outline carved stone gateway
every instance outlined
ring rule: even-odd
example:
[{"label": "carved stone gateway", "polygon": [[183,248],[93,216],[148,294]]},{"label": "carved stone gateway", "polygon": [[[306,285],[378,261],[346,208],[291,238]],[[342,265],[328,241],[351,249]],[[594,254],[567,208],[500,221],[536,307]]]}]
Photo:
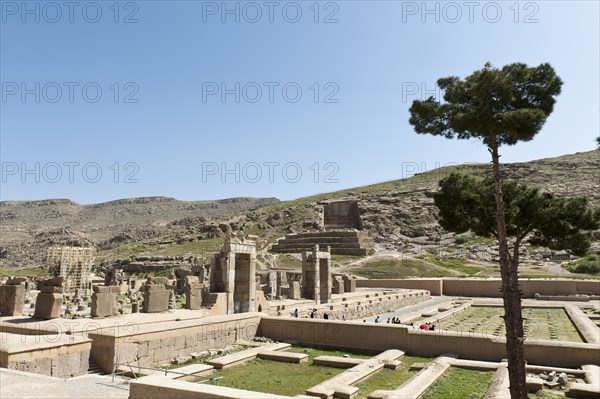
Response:
[{"label": "carved stone gateway", "polygon": [[330,270],[331,262],[329,247],[326,251],[320,251],[316,244],[312,252],[302,252],[302,287],[303,297],[307,299],[314,299],[316,304],[329,303],[331,299],[332,281]]},{"label": "carved stone gateway", "polygon": [[211,265],[211,284],[210,291],[213,293],[223,292],[227,293],[227,314],[250,312],[256,311],[256,281],[255,277],[256,249],[255,236],[249,236],[247,239],[243,240],[234,235],[228,235],[220,252],[213,257]]}]

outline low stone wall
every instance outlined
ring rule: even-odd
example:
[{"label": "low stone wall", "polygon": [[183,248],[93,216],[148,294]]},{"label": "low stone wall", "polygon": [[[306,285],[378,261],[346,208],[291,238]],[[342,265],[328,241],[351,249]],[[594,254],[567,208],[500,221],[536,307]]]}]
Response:
[{"label": "low stone wall", "polygon": [[394,311],[400,308],[416,304],[430,299],[429,291],[419,290],[408,292],[393,292],[384,294],[382,293],[369,294],[363,298],[353,301],[348,301],[338,302],[320,305],[314,307],[321,313],[328,313],[330,319],[343,320],[341,319],[350,320],[364,318],[383,313]]},{"label": "low stone wall", "polygon": [[130,382],[130,388],[129,399],[196,399],[200,398],[205,399],[282,399],[286,398],[291,399],[291,397],[258,392],[255,392],[209,384],[196,384],[188,382],[174,380],[160,376],[149,376]]},{"label": "low stone wall", "polygon": [[[317,345],[333,347],[382,351],[390,349],[400,349],[410,354],[421,356],[433,357],[448,353],[456,353],[460,358],[498,362],[506,357],[505,338],[493,338],[481,334],[446,331],[421,331],[398,325],[351,322],[343,322],[324,320],[262,317],[258,334],[279,341],[291,341],[309,345]],[[548,341],[526,341],[525,355],[528,362],[534,364],[563,367],[578,367],[584,364],[600,364],[600,347],[596,344],[590,344]]]},{"label": "low stone wall", "polygon": [[105,372],[112,372],[116,364],[130,363],[142,366],[151,366],[168,363],[174,358],[178,357],[187,356],[194,352],[199,352],[210,349],[223,348],[241,340],[252,341],[256,334],[260,319],[260,313],[246,313],[237,315],[210,317],[200,319],[186,320],[150,325],[132,325],[127,328],[97,330],[88,334],[93,341],[91,356]]},{"label": "low stone wall", "polygon": [[21,335],[6,333],[0,333],[0,367],[21,371],[46,375],[61,378],[66,378],[86,374],[89,366],[89,359],[91,347],[91,339],[63,335],[43,336]]},{"label": "low stone wall", "polygon": [[[436,296],[442,295],[453,296],[484,297],[501,297],[501,280],[497,278],[483,279],[472,278],[468,279],[424,278],[426,279],[403,279],[387,280],[383,279],[373,280],[357,280],[357,287],[386,288],[426,289]],[[520,287],[525,298],[534,298],[536,293],[543,295],[568,295],[585,294],[600,295],[600,280],[551,279],[520,279]]]}]

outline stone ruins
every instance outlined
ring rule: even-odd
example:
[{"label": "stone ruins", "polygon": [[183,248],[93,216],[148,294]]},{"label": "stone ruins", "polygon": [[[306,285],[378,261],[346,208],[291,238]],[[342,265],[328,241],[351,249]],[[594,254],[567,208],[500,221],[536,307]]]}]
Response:
[{"label": "stone ruins", "polygon": [[52,274],[63,278],[64,282],[62,286],[65,291],[71,293],[78,289],[83,289],[87,288],[88,282],[88,276],[94,261],[95,248],[60,246],[56,247],[49,247],[47,251],[47,263]]},{"label": "stone ruins", "polygon": [[[101,276],[76,272],[49,278],[5,278],[0,280],[0,368],[67,379],[88,373],[113,374],[117,385],[129,384],[129,390],[120,389],[116,397],[136,399],[157,397],[248,398],[290,398],[270,391],[279,384],[265,383],[264,393],[232,388],[227,373],[218,384],[211,380],[214,370],[247,367],[250,374],[263,363],[247,365],[251,359],[299,364],[311,361],[311,370],[321,376],[320,367],[344,368],[340,374],[325,372],[314,386],[298,387],[296,394],[319,398],[352,398],[366,388],[360,383],[385,369],[412,372],[404,384],[362,392],[368,398],[420,398],[454,368],[493,372],[485,398],[507,398],[508,386],[502,321],[495,312],[502,307],[499,278],[449,278],[370,280],[332,269],[332,248],[317,244],[294,254],[301,262],[301,270],[257,269],[257,237],[229,235],[207,265],[198,265],[159,277],[139,277],[114,267]],[[597,280],[531,280],[521,280],[525,311],[532,312],[525,325],[527,334],[548,334],[526,338],[527,384],[531,392],[560,391],[572,397],[598,397],[600,391],[600,285]],[[354,216],[359,208],[347,203],[336,203],[323,215],[326,226],[360,227]],[[312,347],[364,353],[363,357],[318,356],[308,360]],[[402,362],[412,355],[422,359],[403,370]],[[285,381],[290,375],[273,369],[273,379]],[[73,270],[73,263],[65,262],[64,270]],[[109,387],[113,376],[101,377]],[[86,384],[86,379],[78,379],[76,384]],[[287,351],[292,345],[303,349]],[[435,330],[421,328],[434,324]],[[307,372],[298,366],[298,373]]]}]

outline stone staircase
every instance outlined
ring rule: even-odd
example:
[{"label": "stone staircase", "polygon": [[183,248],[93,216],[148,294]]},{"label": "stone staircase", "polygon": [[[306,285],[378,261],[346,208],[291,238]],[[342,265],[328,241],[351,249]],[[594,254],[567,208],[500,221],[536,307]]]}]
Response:
[{"label": "stone staircase", "polygon": [[91,356],[89,358],[88,374],[96,374],[101,375],[106,374]]},{"label": "stone staircase", "polygon": [[307,251],[312,251],[315,245],[319,245],[321,250],[325,250],[329,245],[332,254],[341,255],[348,255],[363,256],[367,255],[368,247],[368,237],[366,233],[357,230],[349,229],[339,230],[318,231],[289,234],[273,245],[269,251],[279,253],[299,253]]}]

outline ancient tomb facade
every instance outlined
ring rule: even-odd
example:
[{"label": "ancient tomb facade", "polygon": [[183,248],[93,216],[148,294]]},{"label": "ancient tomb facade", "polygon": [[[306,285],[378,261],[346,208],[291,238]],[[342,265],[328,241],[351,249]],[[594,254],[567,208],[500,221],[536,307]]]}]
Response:
[{"label": "ancient tomb facade", "polygon": [[227,314],[250,312],[256,311],[256,281],[255,277],[256,263],[256,247],[255,236],[250,236],[246,239],[242,239],[234,235],[228,235],[226,239],[221,251],[214,256],[211,263],[211,278],[210,291],[213,293],[223,292],[227,293]]},{"label": "ancient tomb facade", "polygon": [[307,299],[314,299],[316,304],[326,303],[330,302],[332,289],[331,262],[330,250],[328,246],[327,251],[320,251],[316,244],[312,252],[302,252],[302,296]]},{"label": "ancient tomb facade", "polygon": [[362,229],[362,225],[360,215],[358,203],[354,200],[334,200],[332,201],[326,201],[322,203],[323,209],[323,227],[326,229]]}]

